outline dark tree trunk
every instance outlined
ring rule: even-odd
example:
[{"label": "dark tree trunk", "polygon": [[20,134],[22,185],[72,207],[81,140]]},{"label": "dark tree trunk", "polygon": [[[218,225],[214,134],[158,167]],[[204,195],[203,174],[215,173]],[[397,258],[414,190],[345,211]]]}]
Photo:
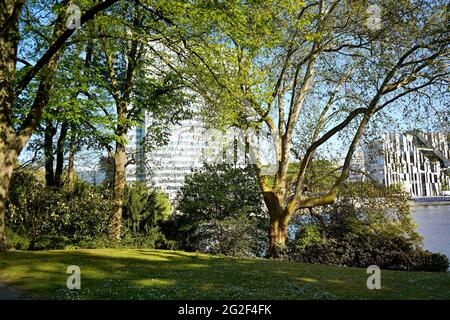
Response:
[{"label": "dark tree trunk", "polygon": [[54,178],[55,186],[60,187],[62,186],[62,176],[64,164],[64,154],[65,148],[64,148],[66,140],[68,130],[69,126],[67,121],[64,121],[62,124],[59,138],[58,138],[56,150],[56,165]]},{"label": "dark tree trunk", "polygon": [[45,167],[45,176],[46,184],[49,188],[55,186],[54,163],[53,140],[56,133],[56,129],[53,124],[52,120],[46,120],[46,125],[44,135],[44,145]]},{"label": "dark tree trunk", "polygon": [[0,24],[2,27],[0,34],[0,133],[0,250],[6,249],[5,222],[5,218],[6,204],[12,172],[20,150],[20,145],[23,141],[17,138],[15,134],[11,118],[15,96],[13,87],[15,80],[17,46],[19,39],[18,25],[19,15],[23,2],[8,0],[0,1]]},{"label": "dark tree trunk", "polygon": [[5,215],[7,198],[9,190],[11,176],[17,159],[18,154],[15,150],[11,151],[6,151],[3,144],[0,141],[0,251],[7,249],[5,230]]},{"label": "dark tree trunk", "polygon": [[69,193],[74,191],[74,163],[75,151],[76,137],[74,132],[72,131],[69,148],[68,171],[67,169],[67,183]]}]

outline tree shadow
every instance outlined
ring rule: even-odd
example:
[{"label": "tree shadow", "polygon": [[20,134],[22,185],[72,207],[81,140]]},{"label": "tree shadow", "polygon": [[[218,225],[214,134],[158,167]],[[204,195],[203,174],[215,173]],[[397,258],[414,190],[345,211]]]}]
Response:
[{"label": "tree shadow", "polygon": [[[337,299],[367,298],[372,299],[387,297],[392,298],[402,298],[407,288],[403,288],[401,283],[391,288],[386,282],[382,291],[366,289],[367,276],[364,269],[344,268],[339,269],[328,266],[310,265],[254,259],[241,259],[175,251],[150,250],[140,249],[133,250],[123,249],[101,249],[97,250],[45,251],[27,252],[19,251],[0,254],[0,277],[19,287],[30,291],[35,297],[50,299]],[[66,271],[69,265],[78,265],[81,271],[81,290],[68,290],[66,284],[68,275]],[[426,297],[426,291],[420,294],[414,293],[415,286],[423,286],[424,277],[414,283],[409,282],[411,292],[418,296]],[[449,289],[441,291],[435,286],[433,291],[436,298],[450,297]]]}]

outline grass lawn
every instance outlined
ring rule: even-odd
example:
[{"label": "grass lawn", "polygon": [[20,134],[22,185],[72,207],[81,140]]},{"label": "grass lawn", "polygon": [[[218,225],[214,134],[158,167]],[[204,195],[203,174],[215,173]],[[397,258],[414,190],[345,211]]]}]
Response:
[{"label": "grass lawn", "polygon": [[[96,249],[94,250],[64,250],[29,252],[19,251],[0,253],[0,281],[6,282],[23,289],[34,297],[48,299],[450,299],[450,273],[433,273],[381,271],[381,290],[368,290],[366,286],[368,275],[364,269],[303,264],[255,259],[241,259],[182,252],[178,251],[113,249]],[[81,290],[67,290],[66,285],[67,276],[66,271],[68,265],[78,265],[81,270]]]}]

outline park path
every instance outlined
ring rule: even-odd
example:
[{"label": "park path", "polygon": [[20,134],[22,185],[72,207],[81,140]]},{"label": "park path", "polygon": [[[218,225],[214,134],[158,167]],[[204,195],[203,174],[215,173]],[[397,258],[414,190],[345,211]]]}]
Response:
[{"label": "park path", "polygon": [[0,282],[0,300],[31,300],[31,297],[22,291],[7,284],[2,282]]}]

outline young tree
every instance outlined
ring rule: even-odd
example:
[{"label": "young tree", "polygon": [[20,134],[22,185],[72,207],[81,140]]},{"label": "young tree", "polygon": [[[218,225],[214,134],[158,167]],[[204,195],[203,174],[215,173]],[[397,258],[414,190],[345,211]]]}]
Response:
[{"label": "young tree", "polygon": [[264,251],[266,243],[264,230],[267,228],[268,218],[264,209],[253,166],[242,167],[226,164],[213,165],[205,164],[204,169],[194,172],[186,177],[185,182],[178,195],[177,202],[177,209],[181,213],[174,216],[174,223],[177,227],[176,237],[185,250],[197,250],[230,255],[261,255]]},{"label": "young tree", "polygon": [[[92,33],[89,27],[82,32],[78,32],[72,44],[68,44],[62,53],[48,105],[44,110],[40,124],[36,129],[26,149],[40,156],[43,152],[46,183],[48,187],[62,188],[65,184],[70,191],[73,186],[74,158],[75,152],[84,147],[97,147],[99,140],[104,140],[103,134],[99,136],[97,126],[108,120],[100,111],[107,106],[109,102],[105,94],[91,85],[91,77],[95,76],[95,71],[89,69],[93,58],[91,41],[87,40]],[[67,172],[66,181],[63,181],[63,171],[67,162]],[[68,153],[68,161],[65,160]]]},{"label": "young tree", "polygon": [[[19,26],[22,17],[21,10],[27,2],[23,0],[1,0],[0,5],[0,50],[2,54],[0,60],[0,82],[1,86],[0,95],[0,249],[6,248],[6,244],[4,220],[5,206],[12,172],[18,156],[26,144],[39,121],[43,111],[48,102],[50,92],[57,67],[60,53],[65,43],[74,32],[76,28],[67,28],[66,11],[69,1],[63,1],[58,9],[52,37],[51,44],[34,65],[27,68],[23,72],[17,72],[16,63],[21,60],[18,54],[18,47],[21,36]],[[15,104],[19,97],[39,72],[40,76],[39,83],[31,106],[26,110],[24,119],[19,124],[14,118],[16,109]],[[93,5],[80,17],[80,26],[92,19],[98,13],[113,5],[117,0],[107,0]]]},{"label": "young tree", "polygon": [[172,209],[168,196],[163,192],[154,188],[150,188],[144,183],[138,183],[125,189],[124,209],[124,218],[126,221],[126,229],[135,234],[148,235],[152,229],[158,228],[160,222],[167,221],[171,213]]},{"label": "young tree", "polygon": [[[276,256],[279,247],[285,246],[290,219],[302,210],[332,204],[348,175],[352,157],[369,123],[386,115],[422,107],[412,102],[419,97],[433,91],[432,99],[445,92],[448,79],[449,30],[445,1],[380,1],[378,7],[369,7],[365,1],[320,0],[316,1],[242,1],[211,2],[193,1],[188,4],[171,5],[179,10],[169,12],[162,6],[154,6],[150,9],[161,18],[160,28],[166,28],[177,41],[166,41],[167,47],[178,54],[179,64],[171,64],[163,54],[159,57],[180,73],[187,83],[206,100],[205,116],[215,125],[236,126],[244,130],[267,131],[271,138],[275,155],[276,170],[270,180],[264,172],[258,153],[254,153],[260,187],[270,215],[270,252]],[[312,162],[326,145],[335,143],[338,135],[349,138],[339,175],[326,193],[305,193],[305,180]],[[298,172],[294,178],[286,173],[293,158],[293,153],[298,155],[300,163]],[[292,150],[294,139],[300,142],[297,150]]]},{"label": "young tree", "polygon": [[[100,32],[97,47],[102,54],[97,56],[99,65],[102,69],[103,79],[97,84],[105,89],[111,96],[115,109],[111,113],[104,108],[105,115],[111,119],[104,128],[112,133],[115,145],[114,151],[107,146],[114,163],[113,192],[114,211],[112,217],[110,237],[115,240],[119,240],[121,236],[121,225],[126,177],[126,167],[132,159],[127,159],[126,147],[127,141],[127,134],[132,127],[144,125],[146,115],[160,121],[162,128],[179,121],[188,114],[184,109],[186,103],[185,94],[178,76],[174,76],[170,70],[160,70],[149,49],[151,42],[155,41],[155,35],[142,31],[151,29],[154,22],[152,17],[147,15],[139,3],[135,2],[133,4],[125,3],[118,10],[125,15],[124,21],[108,18],[100,22],[99,27]],[[147,128],[150,133],[153,128]]]}]

